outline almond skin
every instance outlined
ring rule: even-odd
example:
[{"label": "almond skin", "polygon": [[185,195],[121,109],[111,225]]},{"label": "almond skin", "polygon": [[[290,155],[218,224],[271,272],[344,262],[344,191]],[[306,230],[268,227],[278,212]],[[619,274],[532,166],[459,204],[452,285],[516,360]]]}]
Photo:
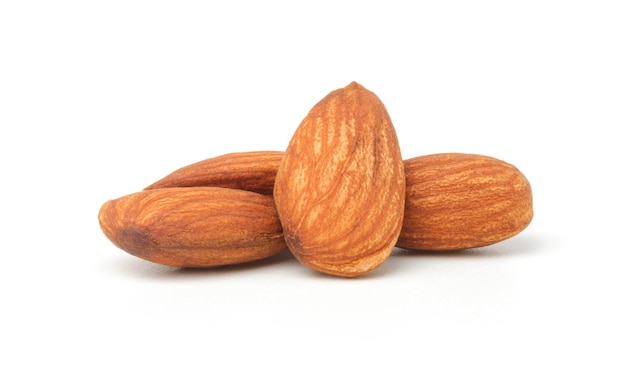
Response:
[{"label": "almond skin", "polygon": [[333,91],[314,106],[298,127],[289,144],[277,173],[274,189],[274,197],[288,248],[305,266],[332,275],[347,277],[355,277],[369,273],[381,265],[389,256],[400,233],[403,217],[405,193],[405,180],[401,155],[396,133],[385,107],[374,93],[354,82],[344,88]]},{"label": "almond skin", "polygon": [[[408,249],[439,251],[457,250],[488,245],[504,240],[522,231],[530,222],[533,215],[531,190],[527,180],[515,167],[504,162],[487,156],[455,153],[445,153],[420,156],[404,161],[407,183],[404,222],[397,246]],[[203,186],[214,184],[221,186],[235,186],[251,190],[256,186],[265,186],[260,192],[267,194],[274,185],[274,179],[284,153],[279,151],[261,151],[245,153],[233,153],[199,162],[180,169],[189,178],[163,179],[167,186],[177,186],[176,183]],[[517,189],[517,194],[512,190],[510,205],[501,208],[500,212],[492,212],[487,209],[494,197],[489,195],[488,182],[493,180],[495,190]],[[448,207],[446,215],[438,202],[458,201],[454,207]],[[474,205],[460,205],[468,198],[484,195],[483,199],[474,201]],[[477,183],[475,176],[491,174],[484,184]],[[246,177],[263,173],[262,184],[251,183],[262,179]],[[465,167],[464,175],[449,171]],[[519,183],[502,183],[508,178]],[[463,225],[458,224],[459,219],[465,219]],[[458,197],[459,192],[463,192],[463,196]],[[506,218],[514,218],[506,222]],[[201,178],[197,176],[210,176]]]},{"label": "almond skin", "polygon": [[528,226],[533,217],[532,196],[530,184],[524,175],[515,167],[503,161],[488,156],[456,153],[445,153],[417,157],[405,160],[404,165],[407,185],[405,213],[402,230],[396,246],[407,249],[438,251],[448,251],[485,246],[496,243],[516,235]]},{"label": "almond skin", "polygon": [[218,187],[184,187],[146,190],[106,202],[100,209],[99,220],[102,231],[113,244],[130,254],[156,263],[177,267],[213,267],[248,262],[275,255],[286,248],[279,219],[271,197],[252,192]]},{"label": "almond skin", "polygon": [[231,153],[208,159],[180,168],[144,189],[153,189],[177,187],[212,186],[231,188],[255,192],[267,195],[272,195],[275,176],[284,153],[279,151],[256,151],[254,152],[247,152]]}]

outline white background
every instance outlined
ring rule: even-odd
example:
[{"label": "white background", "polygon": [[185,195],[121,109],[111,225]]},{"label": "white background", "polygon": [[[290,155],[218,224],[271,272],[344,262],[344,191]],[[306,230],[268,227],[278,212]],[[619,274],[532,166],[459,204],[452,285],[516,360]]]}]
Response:
[{"label": "white background", "polygon": [[[626,9],[622,1],[319,1],[312,2],[232,1],[225,5],[199,1],[8,1],[0,3],[1,252],[0,285],[0,384],[42,384],[366,384],[483,385],[626,384],[624,209],[624,163],[622,131],[626,128]],[[183,165],[226,153],[255,150],[284,150],[296,126],[320,98],[354,80],[376,93],[387,107],[396,128],[404,158],[449,151],[490,155],[516,165],[532,183],[536,218],[522,234],[494,246],[459,253],[435,254],[397,251],[373,274],[354,280],[324,276],[304,267],[288,254],[240,267],[206,270],[178,270],[134,258],[113,246],[98,228],[97,213],[104,201],[137,191]]]}]

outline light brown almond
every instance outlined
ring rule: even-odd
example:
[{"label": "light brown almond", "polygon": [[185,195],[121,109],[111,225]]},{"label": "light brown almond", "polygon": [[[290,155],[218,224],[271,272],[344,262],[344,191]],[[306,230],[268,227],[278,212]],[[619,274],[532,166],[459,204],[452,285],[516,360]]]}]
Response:
[{"label": "light brown almond", "polygon": [[332,92],[315,105],[301,123],[292,137],[276,176],[274,196],[288,247],[295,256],[307,267],[336,276],[353,277],[369,273],[381,265],[389,256],[399,235],[402,223],[405,194],[405,182],[402,159],[396,133],[385,107],[374,93],[354,82],[346,87]]},{"label": "light brown almond", "polygon": [[446,251],[478,247],[490,245],[514,236],[526,228],[532,220],[533,214],[531,186],[525,176],[514,166],[505,162],[488,156],[456,153],[445,153],[416,157],[404,161],[407,185],[405,214],[401,233],[397,243],[397,247],[419,250]]},{"label": "light brown almond", "polygon": [[282,159],[284,153],[279,151],[255,151],[253,152],[245,152],[231,153],[204,160],[181,168],[175,171],[147,187],[146,190],[151,189],[178,187],[211,186],[230,188],[251,191],[268,195],[272,194],[276,172]]},{"label": "light brown almond", "polygon": [[[421,156],[404,161],[407,181],[404,225],[397,245],[408,249],[429,250],[456,250],[488,245],[501,241],[520,232],[529,224],[532,217],[532,194],[527,180],[514,166],[488,156],[456,153],[446,153]],[[216,183],[232,186],[251,186],[247,179],[242,181],[238,178],[245,173],[246,165],[253,165],[252,174],[263,169],[265,191],[274,185],[274,180],[283,152],[272,151],[268,152],[253,152],[222,156],[230,162],[220,165],[219,178],[196,179],[195,183],[208,185]],[[514,189],[515,185],[501,185],[504,178],[518,178],[526,188],[522,188],[521,194],[512,194],[510,205],[497,213],[486,212],[487,208],[495,203],[489,201],[488,188],[489,182],[478,184],[476,179],[466,177],[492,173],[488,181],[493,181],[495,190]],[[427,204],[435,207],[438,202],[459,200],[458,192],[463,192],[462,202],[480,195],[484,195],[480,205],[469,205],[469,200],[464,207],[457,205],[446,209],[450,212],[456,211],[452,218],[445,218],[445,211],[428,209]],[[190,175],[207,174],[214,159],[211,159],[184,167]],[[456,169],[464,168],[464,175],[444,172],[447,168]],[[516,216],[519,220],[502,223],[503,219]],[[452,225],[460,219],[465,219],[462,226]],[[238,162],[239,154],[244,162]],[[430,193],[424,189],[436,189]],[[463,233],[455,228],[462,228]],[[172,184],[177,180],[171,180]]]},{"label": "light brown almond", "polygon": [[156,263],[178,267],[210,267],[235,264],[257,260],[277,254],[286,248],[279,219],[271,197],[252,192],[218,187],[188,187],[145,190],[106,202],[100,209],[99,218],[101,229],[113,244],[130,254]]}]

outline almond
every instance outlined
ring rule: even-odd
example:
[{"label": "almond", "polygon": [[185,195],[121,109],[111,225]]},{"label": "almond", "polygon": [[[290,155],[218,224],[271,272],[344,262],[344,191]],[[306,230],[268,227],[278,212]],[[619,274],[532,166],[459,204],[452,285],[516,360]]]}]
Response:
[{"label": "almond", "polygon": [[284,153],[277,151],[256,151],[254,152],[247,152],[231,153],[208,159],[183,167],[175,171],[146,188],[146,190],[151,189],[178,187],[211,186],[230,188],[251,191],[268,195],[272,194],[276,172],[282,159]]},{"label": "almond", "polygon": [[403,215],[405,194],[405,180],[401,155],[395,130],[385,107],[374,93],[354,82],[344,88],[333,91],[314,106],[298,127],[289,144],[276,176],[274,195],[286,242],[292,253],[307,267],[336,276],[353,277],[369,273],[381,265],[389,256],[400,233]]},{"label": "almond", "polygon": [[252,192],[218,187],[185,187],[145,190],[106,202],[100,209],[99,218],[101,229],[113,244],[132,255],[157,263],[177,267],[212,267],[253,261],[277,254],[286,248],[279,219],[271,197]]},{"label": "almond", "polygon": [[[397,245],[408,249],[427,250],[455,250],[488,245],[505,239],[520,232],[529,224],[532,217],[532,196],[528,182],[513,166],[487,156],[453,153],[421,156],[404,161],[407,181],[406,190],[407,194],[403,228]],[[203,161],[181,168],[189,178],[171,179],[167,185],[176,187],[176,183],[186,184],[235,186],[252,189],[254,179],[245,177],[263,172],[263,183],[265,192],[272,188],[277,170],[284,153],[277,151],[261,151],[255,152],[230,154]],[[478,185],[476,180],[441,171],[448,167],[461,167],[462,163],[466,166],[465,175],[476,175],[480,173],[491,173],[500,177],[491,179],[500,185],[504,177],[518,178],[527,186],[519,197],[512,195],[513,200],[510,206],[495,214],[485,212],[487,206],[493,204],[486,195],[479,205],[456,206],[455,219],[463,219],[475,228],[483,224],[482,231],[473,230],[480,237],[468,235],[472,227],[465,225],[459,227],[468,232],[465,236],[452,228],[453,221],[441,216],[442,212],[426,209],[426,203],[434,204],[436,200],[454,200],[452,195],[462,191],[468,197],[486,193],[489,181]],[[500,222],[508,216],[520,219],[515,223],[507,223],[506,227],[512,227],[513,231],[503,231]],[[210,178],[195,178],[194,176],[209,175],[220,158],[224,160]],[[450,244],[452,237],[463,237],[467,242]],[[434,186],[438,189],[432,192],[426,191]],[[502,189],[502,186],[494,185],[495,190]],[[452,191],[446,191],[444,186],[448,186]],[[478,240],[492,240],[487,243]],[[423,240],[430,238],[428,244]],[[513,184],[504,188],[513,188]],[[490,223],[490,228],[483,226]],[[526,213],[520,215],[519,210]],[[440,236],[432,236],[437,232]]]},{"label": "almond", "polygon": [[407,187],[405,213],[402,230],[397,245],[402,248],[420,250],[445,251],[479,247],[496,243],[516,235],[528,226],[533,216],[531,187],[525,176],[515,167],[503,161],[488,156],[456,153],[445,153],[417,157],[404,161]]}]

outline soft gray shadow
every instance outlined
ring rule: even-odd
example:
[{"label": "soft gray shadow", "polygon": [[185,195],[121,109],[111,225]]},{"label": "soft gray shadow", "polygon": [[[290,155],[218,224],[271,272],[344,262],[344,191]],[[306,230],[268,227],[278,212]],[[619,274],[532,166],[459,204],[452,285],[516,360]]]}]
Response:
[{"label": "soft gray shadow", "polygon": [[276,255],[251,262],[219,267],[203,268],[183,268],[171,267],[144,260],[133,256],[127,255],[114,260],[111,267],[116,273],[143,279],[178,279],[183,278],[206,277],[217,275],[223,275],[240,274],[249,271],[257,270],[287,263],[295,259],[290,251],[286,250]]},{"label": "soft gray shadow", "polygon": [[292,275],[318,280],[373,280],[392,277],[399,272],[414,269],[413,262],[421,258],[464,259],[505,258],[530,255],[550,249],[554,246],[554,241],[535,234],[522,234],[489,246],[448,252],[419,251],[395,248],[387,261],[371,273],[354,278],[348,278],[330,275],[302,266],[288,249],[271,257],[252,262],[228,266],[208,268],[174,268],[150,262],[130,255],[118,256],[112,259],[109,268],[118,274],[136,278],[155,280],[165,279],[170,280],[235,275],[284,265]]},{"label": "soft gray shadow", "polygon": [[494,244],[488,246],[452,251],[436,252],[438,251],[426,251],[410,250],[399,248],[394,249],[392,257],[427,257],[456,258],[503,258],[524,255],[530,255],[550,249],[554,243],[553,241],[535,234],[521,234]]}]

